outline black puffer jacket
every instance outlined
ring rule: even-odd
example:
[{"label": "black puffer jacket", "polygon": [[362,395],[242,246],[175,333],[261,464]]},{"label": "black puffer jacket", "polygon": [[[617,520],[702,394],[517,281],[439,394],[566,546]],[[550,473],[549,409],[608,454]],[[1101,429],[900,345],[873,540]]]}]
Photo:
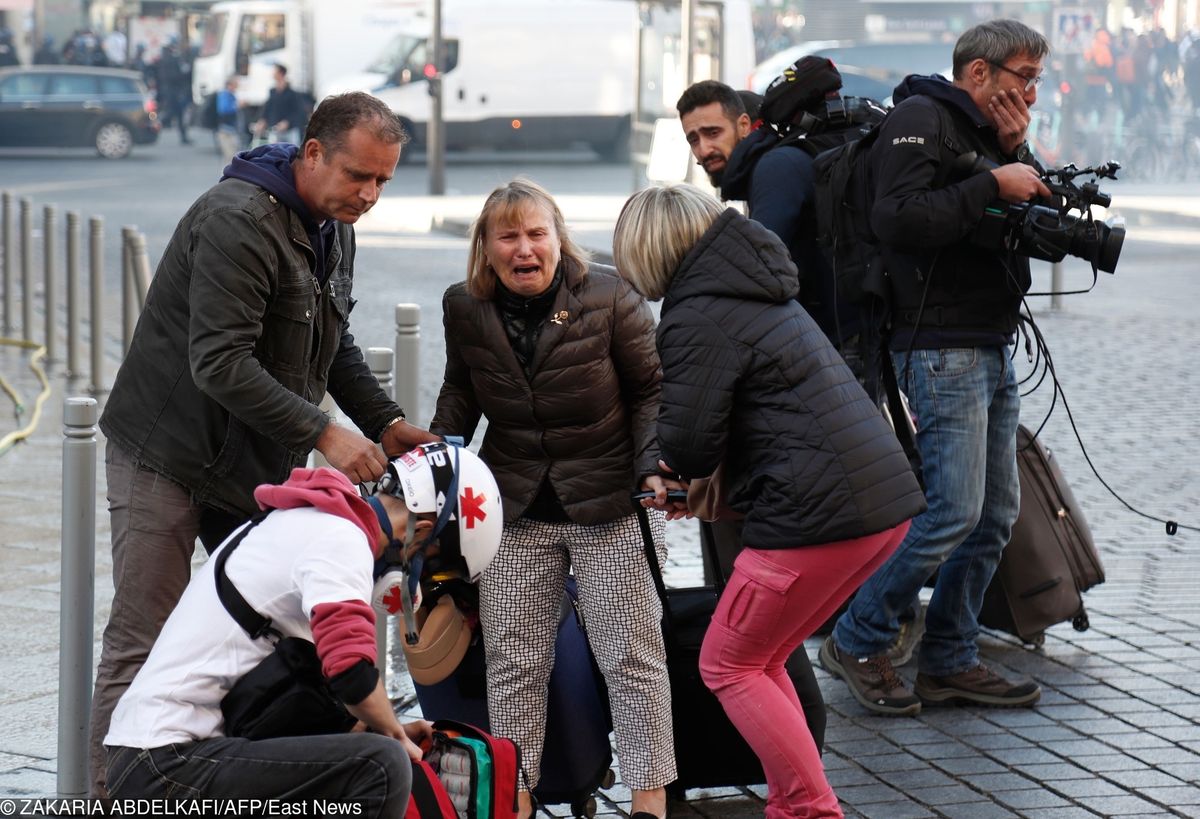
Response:
[{"label": "black puffer jacket", "polygon": [[780,240],[760,225],[729,209],[713,224],[683,261],[666,294],[657,337],[664,375],[658,433],[664,460],[688,479],[711,474],[725,457],[731,507],[747,515],[742,537],[748,547],[787,548],[845,540],[883,531],[924,511],[924,497],[893,433],[812,318],[793,299],[797,289],[797,272]]},{"label": "black puffer jacket", "polygon": [[480,455],[493,471],[502,494],[506,522],[521,517],[547,479],[570,520],[589,525],[608,522],[633,512],[630,496],[639,477],[658,472],[654,428],[661,372],[654,345],[653,318],[647,303],[612,268],[592,264],[585,273],[563,261],[563,280],[534,349],[527,376],[506,336],[496,302],[471,296],[463,282],[449,287],[443,299],[447,363],[431,431],[465,436],[469,442],[482,415],[489,421]]}]

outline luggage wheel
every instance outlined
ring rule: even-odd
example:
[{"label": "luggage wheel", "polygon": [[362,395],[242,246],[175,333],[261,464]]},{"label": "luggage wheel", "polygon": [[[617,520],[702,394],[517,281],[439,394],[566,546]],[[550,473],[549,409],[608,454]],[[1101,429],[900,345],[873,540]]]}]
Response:
[{"label": "luggage wheel", "polygon": [[571,803],[571,808],[572,814],[575,819],[591,819],[595,816],[597,809],[597,802],[594,796],[590,796],[582,802],[577,801]]},{"label": "luggage wheel", "polygon": [[605,773],[600,783],[600,789],[610,789],[615,783],[616,779],[614,771],[610,768]]},{"label": "luggage wheel", "polygon": [[1045,632],[1039,632],[1039,633],[1029,638],[1023,638],[1023,643],[1032,649],[1040,649],[1044,647],[1045,641]]},{"label": "luggage wheel", "polygon": [[1091,625],[1086,611],[1081,610],[1071,621],[1072,626],[1076,631],[1081,632],[1087,631]]}]

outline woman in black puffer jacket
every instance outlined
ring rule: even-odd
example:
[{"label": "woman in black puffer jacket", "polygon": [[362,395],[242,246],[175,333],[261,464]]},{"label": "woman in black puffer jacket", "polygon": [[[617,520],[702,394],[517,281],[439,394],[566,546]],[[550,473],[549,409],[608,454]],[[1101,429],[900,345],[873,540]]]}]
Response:
[{"label": "woman in black puffer jacket", "polygon": [[795,302],[799,275],[778,237],[690,185],[673,185],[644,189],[628,201],[615,227],[614,254],[618,270],[649,300],[665,298],[656,337],[663,370],[658,440],[663,459],[684,478],[704,478],[724,462],[728,504],[745,516],[742,551],[706,634],[700,660],[703,678],[765,766],[769,788],[767,817],[842,816],[783,662],[900,545],[911,518],[925,509],[922,492],[892,431],[812,318]]}]

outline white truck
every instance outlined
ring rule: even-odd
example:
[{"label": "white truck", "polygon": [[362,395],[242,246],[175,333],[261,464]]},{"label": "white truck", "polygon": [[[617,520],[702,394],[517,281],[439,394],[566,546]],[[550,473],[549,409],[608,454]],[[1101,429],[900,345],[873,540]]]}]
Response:
[{"label": "white truck", "polygon": [[264,103],[273,84],[273,67],[277,63],[287,66],[289,82],[294,89],[317,99],[319,87],[334,77],[363,69],[371,59],[417,11],[424,8],[427,0],[228,0],[212,4],[204,26],[200,50],[193,66],[193,97],[198,106],[210,94],[220,90],[231,75],[239,76],[239,99],[253,112]]},{"label": "white truck", "polygon": [[[665,30],[652,29],[633,0],[443,0],[442,22],[445,60],[443,65],[442,99],[447,149],[557,149],[584,142],[605,158],[620,158],[628,149],[639,55],[641,50],[643,96],[672,95],[670,105],[681,90],[677,57],[669,48],[678,46],[679,28],[677,11]],[[431,107],[428,78],[431,72],[430,19],[424,8],[406,21],[365,72],[339,77],[318,89],[321,95],[349,90],[367,90],[383,100],[404,119],[416,150],[423,150]],[[719,54],[721,80],[742,89],[754,62],[749,0],[706,0],[698,4],[702,24],[719,18],[724,30],[723,43],[714,47]],[[696,59],[700,69],[709,67],[712,55]]]}]

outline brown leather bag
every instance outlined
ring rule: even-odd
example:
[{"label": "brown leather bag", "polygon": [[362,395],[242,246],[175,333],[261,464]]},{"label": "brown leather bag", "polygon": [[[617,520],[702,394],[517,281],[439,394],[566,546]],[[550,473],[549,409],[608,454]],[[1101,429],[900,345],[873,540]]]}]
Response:
[{"label": "brown leather bag", "polygon": [[710,477],[692,480],[689,484],[687,500],[689,511],[696,517],[705,522],[739,520],[745,517],[731,508],[726,501],[727,494],[724,462],[722,462]]},{"label": "brown leather bag", "polygon": [[1105,581],[1104,569],[1087,521],[1052,453],[1025,426],[1019,426],[1017,438],[1021,503],[1019,515],[985,598],[979,617],[980,624],[1010,633],[1033,645],[1041,645],[1047,628],[1059,622],[1070,621],[1075,629],[1082,632],[1090,626],[1081,593]]}]

